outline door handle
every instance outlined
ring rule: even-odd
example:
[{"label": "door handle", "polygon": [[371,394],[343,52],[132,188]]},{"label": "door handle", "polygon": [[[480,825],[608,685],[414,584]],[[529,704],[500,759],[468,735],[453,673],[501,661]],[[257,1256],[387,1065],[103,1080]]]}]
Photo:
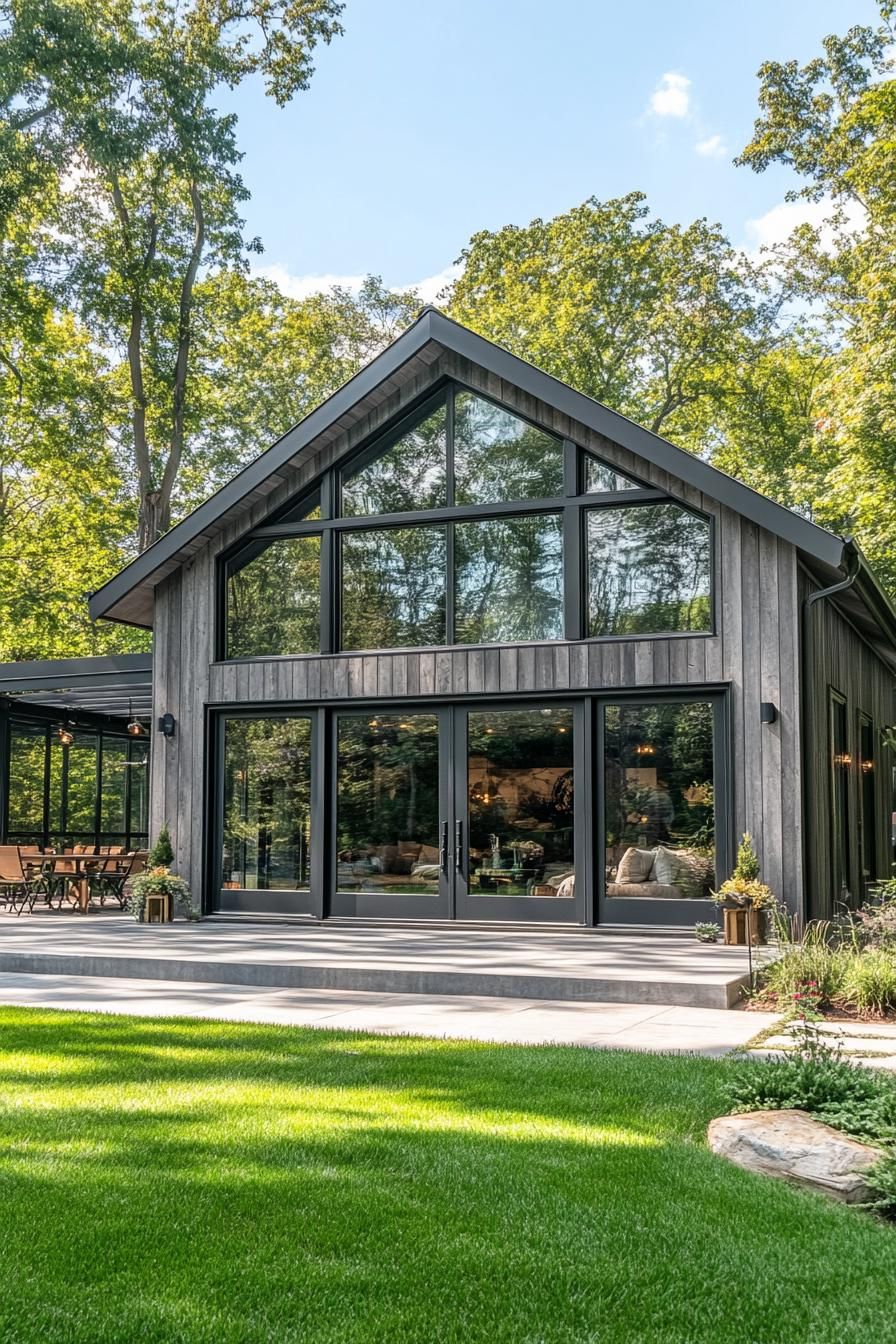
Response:
[{"label": "door handle", "polygon": [[448,870],[449,854],[448,848],[449,838],[449,821],[443,820],[441,828],[441,840],[439,861],[441,870],[447,875]]},{"label": "door handle", "polygon": [[463,868],[463,823],[458,818],[455,822],[455,870],[460,873]]}]

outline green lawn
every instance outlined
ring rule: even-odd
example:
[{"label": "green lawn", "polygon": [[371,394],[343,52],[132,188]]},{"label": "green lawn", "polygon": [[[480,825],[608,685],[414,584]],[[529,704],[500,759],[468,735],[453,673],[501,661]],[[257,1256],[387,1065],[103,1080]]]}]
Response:
[{"label": "green lawn", "polygon": [[392,1344],[539,1344],[556,1341],[706,1344],[881,1344],[895,1340],[896,1228],[733,1168],[705,1150],[707,1120],[722,1109],[723,1062],[558,1048],[518,1048],[226,1024],[0,1009],[0,1340],[15,1341],[295,1341]]}]

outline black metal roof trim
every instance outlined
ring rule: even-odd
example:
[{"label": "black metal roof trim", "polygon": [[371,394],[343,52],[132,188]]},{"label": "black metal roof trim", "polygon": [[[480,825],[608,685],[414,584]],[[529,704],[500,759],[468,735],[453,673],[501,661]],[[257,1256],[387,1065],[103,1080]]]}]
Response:
[{"label": "black metal roof trim", "polygon": [[142,685],[151,681],[153,662],[151,654],[123,654],[115,655],[55,660],[26,661],[0,664],[0,694],[21,694],[43,690],[56,691],[62,689],[80,690],[95,687],[113,688],[130,685]]},{"label": "black metal roof trim", "polygon": [[843,559],[844,540],[755,491],[730,476],[484,338],[430,306],[423,309],[412,325],[350,380],[139,557],[90,597],[90,615],[95,619],[106,615],[121,599],[152,576],[163,565],[177,558],[178,552],[213,524],[361,400],[432,342],[480,366],[654,464],[792,544],[821,563],[839,569]]}]

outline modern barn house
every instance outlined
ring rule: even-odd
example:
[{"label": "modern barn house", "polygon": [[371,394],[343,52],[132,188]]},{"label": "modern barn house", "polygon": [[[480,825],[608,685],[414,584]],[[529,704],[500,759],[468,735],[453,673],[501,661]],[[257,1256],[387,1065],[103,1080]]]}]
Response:
[{"label": "modern barn house", "polygon": [[357,376],[91,598],[91,614],[154,630],[154,719],[149,830],[170,822],[178,867],[210,911],[257,915],[687,927],[714,914],[708,893],[729,873],[740,833],[754,834],[765,880],[796,910],[823,916],[890,872],[893,762],[885,731],[895,719],[896,615],[856,548],[430,309]]}]

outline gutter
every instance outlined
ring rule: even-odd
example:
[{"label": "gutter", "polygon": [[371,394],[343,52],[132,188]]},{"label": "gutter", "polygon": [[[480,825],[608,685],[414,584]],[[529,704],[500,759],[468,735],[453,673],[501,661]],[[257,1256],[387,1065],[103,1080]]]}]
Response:
[{"label": "gutter", "polygon": [[811,725],[818,722],[813,696],[814,651],[815,647],[813,617],[814,608],[817,603],[828,600],[852,588],[864,568],[863,556],[855,540],[851,537],[844,539],[841,567],[845,572],[845,577],[832,585],[812,592],[803,600],[802,615],[800,672],[801,738],[803,843],[804,907],[808,905],[807,897],[814,876],[810,860],[811,848],[809,843],[808,808],[814,782],[812,772]]}]

